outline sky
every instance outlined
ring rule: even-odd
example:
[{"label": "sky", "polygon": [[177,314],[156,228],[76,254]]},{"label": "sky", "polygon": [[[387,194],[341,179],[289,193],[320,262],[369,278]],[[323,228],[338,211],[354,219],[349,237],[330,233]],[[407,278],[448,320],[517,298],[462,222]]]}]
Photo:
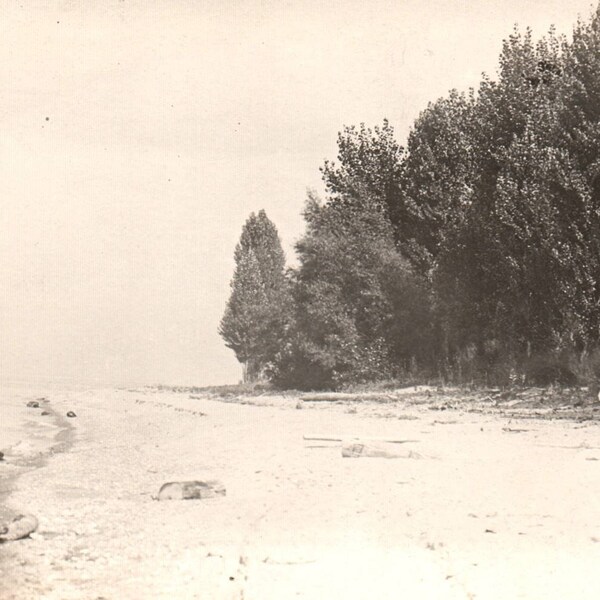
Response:
[{"label": "sky", "polygon": [[373,0],[223,1],[161,0],[12,0],[0,4],[0,350],[0,382],[17,380],[119,385],[138,384],[209,385],[238,382],[242,374],[233,352],[226,348],[216,331],[229,294],[235,246],[248,215],[263,208],[278,228],[289,261],[293,263],[293,247],[303,230],[302,212],[308,188],[322,190],[319,166],[336,156],[336,136],[343,126],[364,123],[371,127],[388,118],[402,143],[422,108],[454,87],[461,90],[477,85],[484,71],[494,76],[502,41],[518,22],[542,36],[552,24],[568,35],[579,14],[587,17],[593,8],[589,0]]}]

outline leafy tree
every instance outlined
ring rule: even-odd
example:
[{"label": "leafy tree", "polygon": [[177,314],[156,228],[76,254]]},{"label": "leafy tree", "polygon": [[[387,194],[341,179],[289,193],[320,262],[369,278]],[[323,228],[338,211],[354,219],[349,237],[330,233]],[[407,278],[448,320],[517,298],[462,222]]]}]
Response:
[{"label": "leafy tree", "polygon": [[244,380],[253,381],[265,373],[281,346],[288,326],[290,304],[289,285],[285,276],[285,259],[280,240],[275,226],[262,209],[256,216],[253,212],[244,225],[239,243],[236,247],[234,257],[236,265],[231,285],[231,294],[218,331],[228,347],[234,351],[238,360],[244,365]]},{"label": "leafy tree", "polygon": [[405,234],[406,238],[413,239],[411,256],[413,265],[422,273],[429,274],[444,243],[444,239],[451,227],[459,226],[473,199],[475,181],[474,170],[474,148],[471,127],[473,115],[474,99],[473,93],[469,96],[452,91],[449,96],[431,104],[420,114],[409,135],[402,176],[402,192],[404,205],[410,207],[412,231]]},{"label": "leafy tree", "polygon": [[[296,245],[300,264],[294,275],[296,315],[294,340],[279,362],[279,380],[296,387],[334,387],[344,383],[371,380],[391,375],[397,368],[395,353],[404,353],[408,363],[411,355],[393,335],[400,333],[395,314],[398,287],[406,294],[417,289],[412,280],[409,267],[396,250],[392,228],[381,204],[365,192],[354,198],[338,197],[322,202],[310,194],[304,214],[307,224],[307,233]],[[415,297],[402,305],[405,330],[419,327],[414,316],[424,305]]]},{"label": "leafy tree", "polygon": [[[568,352],[582,354],[594,352],[600,343],[600,71],[600,6],[590,20],[577,23],[571,43],[551,32],[536,42],[530,30],[515,30],[504,42],[496,81],[484,75],[478,88],[465,93],[454,91],[429,105],[414,123],[405,148],[399,145],[387,120],[379,127],[346,127],[338,136],[338,162],[327,161],[321,169],[327,192],[325,202],[310,197],[305,212],[307,232],[297,245],[300,266],[292,272],[294,314],[269,351],[273,376],[282,382],[303,387],[322,387],[398,374],[415,364],[430,369],[439,364],[457,370],[465,356],[483,373],[496,363],[515,366],[524,358]],[[256,266],[248,259],[244,269],[263,269],[257,244],[247,242],[256,254]]]},{"label": "leafy tree", "polygon": [[347,204],[356,201],[367,193],[371,200],[382,207],[391,225],[395,240],[399,250],[408,259],[421,256],[421,252],[414,240],[416,222],[415,218],[416,210],[415,205],[406,201],[411,199],[402,190],[405,150],[395,139],[393,128],[385,118],[381,127],[367,128],[363,122],[359,127],[347,126],[338,135],[338,162],[326,160],[321,170],[323,178],[330,199]]}]

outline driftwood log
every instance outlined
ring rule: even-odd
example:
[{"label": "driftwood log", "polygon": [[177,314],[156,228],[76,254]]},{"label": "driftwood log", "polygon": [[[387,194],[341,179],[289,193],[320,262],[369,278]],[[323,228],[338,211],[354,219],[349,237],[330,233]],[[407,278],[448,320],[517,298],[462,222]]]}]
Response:
[{"label": "driftwood log", "polygon": [[369,457],[378,458],[406,458],[419,459],[424,457],[413,451],[402,449],[392,444],[373,443],[363,442],[347,442],[342,445],[342,457],[351,458]]},{"label": "driftwood log", "polygon": [[159,501],[172,500],[203,499],[226,495],[226,490],[221,482],[214,480],[198,481],[169,482],[162,485],[157,498]]},{"label": "driftwood log", "polygon": [[353,442],[375,442],[399,444],[406,443],[416,443],[420,440],[410,439],[405,439],[393,436],[374,437],[362,436],[357,436],[337,434],[307,434],[302,437],[306,441]]},{"label": "driftwood log", "polygon": [[0,524],[0,543],[26,538],[38,528],[38,522],[35,516],[31,515],[18,515],[10,522]]}]

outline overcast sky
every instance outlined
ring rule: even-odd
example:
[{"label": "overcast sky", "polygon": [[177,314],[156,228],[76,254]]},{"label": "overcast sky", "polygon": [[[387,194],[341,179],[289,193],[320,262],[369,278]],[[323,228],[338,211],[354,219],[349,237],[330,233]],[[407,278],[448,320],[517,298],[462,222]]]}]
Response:
[{"label": "overcast sky", "polygon": [[336,135],[344,124],[378,124],[387,116],[402,142],[420,109],[452,88],[465,89],[478,83],[482,70],[494,74],[502,40],[517,22],[542,35],[553,22],[560,32],[569,33],[578,14],[590,15],[590,0],[543,0],[250,1],[134,0],[6,1],[0,5],[0,118],[0,379],[57,380],[86,383],[212,384],[238,381],[241,372],[232,352],[225,348],[216,331],[229,291],[235,245],[248,213],[264,208],[279,230],[289,258],[303,227],[301,212],[307,187],[320,188],[319,165],[336,154]]}]

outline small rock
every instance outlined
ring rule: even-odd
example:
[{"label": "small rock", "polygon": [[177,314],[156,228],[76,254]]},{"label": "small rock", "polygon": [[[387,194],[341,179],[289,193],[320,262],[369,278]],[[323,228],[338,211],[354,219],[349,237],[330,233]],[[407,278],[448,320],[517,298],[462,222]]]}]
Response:
[{"label": "small rock", "polygon": [[0,451],[0,461],[3,461],[4,459],[4,453]]},{"label": "small rock", "polygon": [[13,541],[27,537],[37,529],[38,525],[37,519],[32,515],[17,515],[11,522],[0,525],[0,542]]},{"label": "small rock", "polygon": [[72,411],[68,411],[66,414],[67,417],[72,418],[76,417],[76,414]]},{"label": "small rock", "polygon": [[213,480],[208,480],[204,482],[200,481],[171,482],[166,483],[161,487],[157,498],[159,501],[170,500],[203,499],[214,497],[218,495],[224,496],[226,493],[225,487],[219,481]]},{"label": "small rock", "polygon": [[30,408],[39,408],[39,402],[34,400],[27,402],[27,404],[26,406]]},{"label": "small rock", "polygon": [[41,412],[42,417],[43,416],[47,416],[50,415],[50,412],[45,410]]}]

